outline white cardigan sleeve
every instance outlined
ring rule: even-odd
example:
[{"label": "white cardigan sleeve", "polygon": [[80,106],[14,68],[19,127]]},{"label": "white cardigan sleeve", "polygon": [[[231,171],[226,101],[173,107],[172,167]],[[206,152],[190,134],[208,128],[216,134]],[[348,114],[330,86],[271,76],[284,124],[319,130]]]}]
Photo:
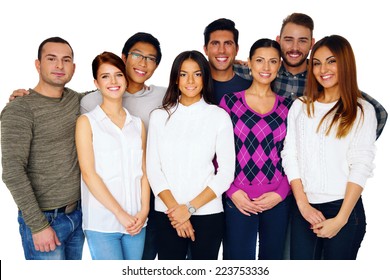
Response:
[{"label": "white cardigan sleeve", "polygon": [[229,188],[234,179],[235,167],[235,158],[234,135],[232,122],[228,114],[222,109],[218,107],[218,110],[221,110],[221,116],[220,120],[221,124],[216,138],[215,148],[216,146],[216,157],[218,165],[217,173],[211,180],[207,185],[213,190],[217,197],[221,195]]},{"label": "white cardigan sleeve", "polygon": [[373,170],[375,166],[373,162],[375,157],[376,149],[375,142],[376,138],[377,118],[376,120],[375,110],[373,106],[364,100],[360,102],[363,106],[364,113],[361,119],[359,113],[356,120],[356,124],[353,129],[352,133],[354,133],[352,141],[347,154],[347,159],[350,171],[348,181],[355,183],[364,188],[365,185],[368,178],[372,176]]}]

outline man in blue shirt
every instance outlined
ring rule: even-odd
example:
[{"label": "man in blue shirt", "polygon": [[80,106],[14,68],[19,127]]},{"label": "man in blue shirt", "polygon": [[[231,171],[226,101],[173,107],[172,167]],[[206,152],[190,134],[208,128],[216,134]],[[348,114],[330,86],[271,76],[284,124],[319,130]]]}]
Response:
[{"label": "man in blue shirt", "polygon": [[235,74],[233,70],[233,64],[236,58],[239,48],[238,42],[239,32],[236,28],[235,24],[231,19],[221,18],[210,23],[204,30],[204,51],[208,59],[210,66],[214,89],[214,103],[218,105],[224,94],[245,90],[251,85],[252,81]]}]

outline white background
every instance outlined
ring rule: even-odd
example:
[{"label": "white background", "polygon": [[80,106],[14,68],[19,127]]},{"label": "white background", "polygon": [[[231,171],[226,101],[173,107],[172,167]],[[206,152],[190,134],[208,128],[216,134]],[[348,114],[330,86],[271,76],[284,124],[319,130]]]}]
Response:
[{"label": "white background", "polygon": [[[234,20],[240,32],[238,59],[246,59],[251,45],[258,39],[266,37],[274,39],[279,33],[282,21],[291,12],[302,12],[311,16],[315,22],[314,37],[318,40],[327,35],[338,34],[348,39],[354,49],[357,62],[359,87],[371,95],[390,111],[387,64],[385,60],[389,43],[388,25],[389,9],[385,7],[385,1],[367,1],[362,2],[333,0],[323,1],[304,0],[296,1],[281,0],[277,1],[232,0],[164,1],[154,0],[144,1],[106,0],[84,1],[15,0],[0,2],[0,15],[1,40],[0,47],[0,110],[4,107],[13,89],[35,87],[39,79],[34,64],[39,44],[48,37],[59,36],[67,40],[72,46],[75,53],[76,73],[68,86],[80,92],[94,89],[90,63],[96,55],[104,51],[111,51],[119,55],[126,40],[135,33],[141,31],[151,33],[160,40],[163,55],[161,63],[149,83],[166,86],[172,61],[181,51],[193,49],[203,52],[203,32],[206,25],[217,18],[224,17]],[[338,278],[344,274],[350,277],[380,275],[389,275],[386,267],[389,263],[390,242],[389,207],[390,186],[384,181],[389,168],[385,161],[390,152],[388,147],[390,128],[386,127],[377,144],[376,167],[374,177],[369,180],[363,195],[367,218],[367,232],[358,256],[358,261],[351,262],[267,262],[274,272],[266,278],[283,275],[323,279],[333,275]],[[17,209],[7,188],[0,180],[0,216],[1,220],[0,243],[0,258],[3,262],[2,275],[22,276],[39,277],[41,268],[46,270],[47,264],[27,264],[24,260],[16,217]],[[101,266],[85,260],[88,272],[101,278],[105,275],[120,276],[120,268],[113,266]],[[59,269],[53,276],[60,278],[78,274],[81,263],[68,264],[57,263],[52,267]],[[87,244],[85,244],[85,259],[90,259]],[[140,265],[154,265],[149,262],[139,262]],[[246,262],[245,264],[258,265],[260,262]],[[209,262],[218,265],[227,264],[222,262]],[[178,262],[187,267],[189,262]],[[194,262],[200,267],[204,264]]]}]

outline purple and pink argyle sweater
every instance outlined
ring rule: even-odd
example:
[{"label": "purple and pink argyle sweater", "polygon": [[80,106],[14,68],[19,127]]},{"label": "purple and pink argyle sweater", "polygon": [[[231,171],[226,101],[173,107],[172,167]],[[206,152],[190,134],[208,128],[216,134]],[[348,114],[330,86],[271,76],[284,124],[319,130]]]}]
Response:
[{"label": "purple and pink argyle sweater", "polygon": [[249,107],[245,100],[245,91],[242,91],[224,95],[219,105],[228,112],[231,118],[234,128],[236,159],[235,178],[229,189],[226,193],[229,197],[235,192],[240,189],[246,192],[251,199],[256,198],[267,192],[276,192],[284,199],[291,191],[291,189],[281,163],[280,153],[283,148],[283,144],[286,133],[288,111],[292,103],[291,99],[276,95],[276,100],[273,109],[269,112],[263,115],[256,112]]}]

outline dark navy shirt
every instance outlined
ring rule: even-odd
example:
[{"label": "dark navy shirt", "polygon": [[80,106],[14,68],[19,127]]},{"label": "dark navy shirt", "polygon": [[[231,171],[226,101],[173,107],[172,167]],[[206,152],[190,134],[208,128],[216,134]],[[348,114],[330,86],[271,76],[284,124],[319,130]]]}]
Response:
[{"label": "dark navy shirt", "polygon": [[234,75],[234,76],[231,80],[223,82],[217,81],[213,79],[214,91],[214,101],[216,105],[218,105],[225,94],[242,91],[243,90],[245,90],[250,87],[252,81],[239,76],[240,75]]}]

